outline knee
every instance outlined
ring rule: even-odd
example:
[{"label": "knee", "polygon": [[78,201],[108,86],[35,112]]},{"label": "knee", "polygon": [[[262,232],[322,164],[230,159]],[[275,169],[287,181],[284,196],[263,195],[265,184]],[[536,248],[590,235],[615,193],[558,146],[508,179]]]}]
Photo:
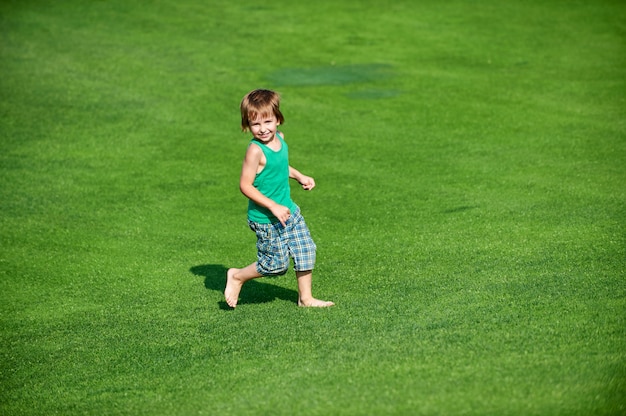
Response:
[{"label": "knee", "polygon": [[288,270],[288,267],[283,267],[285,268],[280,268],[279,270],[275,270],[273,273],[273,275],[277,276],[281,276],[286,274]]},{"label": "knee", "polygon": [[266,276],[281,276],[287,273],[289,265],[289,257],[283,258],[276,257],[269,262],[259,262],[257,268],[260,273]]}]

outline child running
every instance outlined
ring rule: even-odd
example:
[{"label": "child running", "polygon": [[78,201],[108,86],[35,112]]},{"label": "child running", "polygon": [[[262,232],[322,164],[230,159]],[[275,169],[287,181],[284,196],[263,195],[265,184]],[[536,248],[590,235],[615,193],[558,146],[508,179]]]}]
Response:
[{"label": "child running", "polygon": [[227,303],[232,309],[236,307],[242,286],[247,281],[264,276],[284,275],[288,269],[290,258],[293,258],[298,287],[298,307],[325,307],[334,306],[333,302],[316,299],[312,295],[312,272],[316,258],[316,246],[298,206],[291,199],[289,179],[294,179],[307,191],[315,187],[314,179],[301,173],[289,165],[287,144],[277,127],[285,121],[280,109],[280,95],[274,91],[259,89],[250,92],[241,101],[241,127],[243,131],[250,131],[253,137],[247,149],[242,168],[240,179],[240,190],[249,199],[248,208],[248,224],[257,235],[257,261],[241,269],[231,268],[227,271],[227,280],[224,294]]}]

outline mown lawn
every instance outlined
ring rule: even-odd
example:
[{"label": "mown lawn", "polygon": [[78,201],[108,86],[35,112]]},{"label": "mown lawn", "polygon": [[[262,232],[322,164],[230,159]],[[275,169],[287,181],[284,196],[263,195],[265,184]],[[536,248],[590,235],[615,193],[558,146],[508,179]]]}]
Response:
[{"label": "mown lawn", "polygon": [[[314,3],[186,0],[58,2],[27,0],[0,2],[0,414],[7,415],[618,415],[626,413],[626,78],[626,6],[618,1],[410,1],[319,1]],[[238,191],[239,171],[249,136],[239,131],[238,102],[245,93],[260,86],[281,91],[292,165],[317,179],[314,192],[293,191],[319,248],[313,293],[338,305],[325,310],[298,309],[295,274],[253,281],[244,287],[237,309],[227,309],[222,295],[227,267],[243,267],[255,259],[254,235],[246,226],[246,200]]]}]

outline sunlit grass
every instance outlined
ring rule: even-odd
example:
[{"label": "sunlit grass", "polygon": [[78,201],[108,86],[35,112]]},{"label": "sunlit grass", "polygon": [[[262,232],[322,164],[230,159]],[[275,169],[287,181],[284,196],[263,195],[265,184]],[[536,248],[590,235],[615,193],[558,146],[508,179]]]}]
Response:
[{"label": "sunlit grass", "polygon": [[[127,2],[5,2],[0,5],[1,53],[0,143],[0,264],[1,316],[0,413],[13,415],[56,414],[234,414],[613,415],[625,412],[625,218],[626,151],[623,68],[626,63],[621,29],[626,9],[615,1],[571,4],[555,1],[523,3],[412,2],[318,3],[163,1],[146,4]],[[244,288],[236,311],[225,307],[222,294],[226,268],[246,265],[255,259],[254,235],[245,224],[246,199],[238,191],[238,175],[248,136],[239,131],[238,102],[245,93],[260,86],[281,91],[292,164],[317,180],[314,192],[293,191],[319,248],[313,293],[338,304],[329,310],[298,309],[295,274],[251,282]]]}]

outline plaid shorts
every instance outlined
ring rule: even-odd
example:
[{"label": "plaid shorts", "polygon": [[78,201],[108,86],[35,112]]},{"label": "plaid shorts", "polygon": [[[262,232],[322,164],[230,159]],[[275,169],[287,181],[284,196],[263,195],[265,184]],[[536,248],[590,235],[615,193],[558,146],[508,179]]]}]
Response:
[{"label": "plaid shorts", "polygon": [[262,224],[248,220],[249,227],[257,234],[257,271],[265,276],[282,275],[288,271],[290,258],[294,259],[294,271],[308,271],[314,268],[316,257],[316,246],[298,207],[287,221],[284,228],[280,222],[273,224]]}]

